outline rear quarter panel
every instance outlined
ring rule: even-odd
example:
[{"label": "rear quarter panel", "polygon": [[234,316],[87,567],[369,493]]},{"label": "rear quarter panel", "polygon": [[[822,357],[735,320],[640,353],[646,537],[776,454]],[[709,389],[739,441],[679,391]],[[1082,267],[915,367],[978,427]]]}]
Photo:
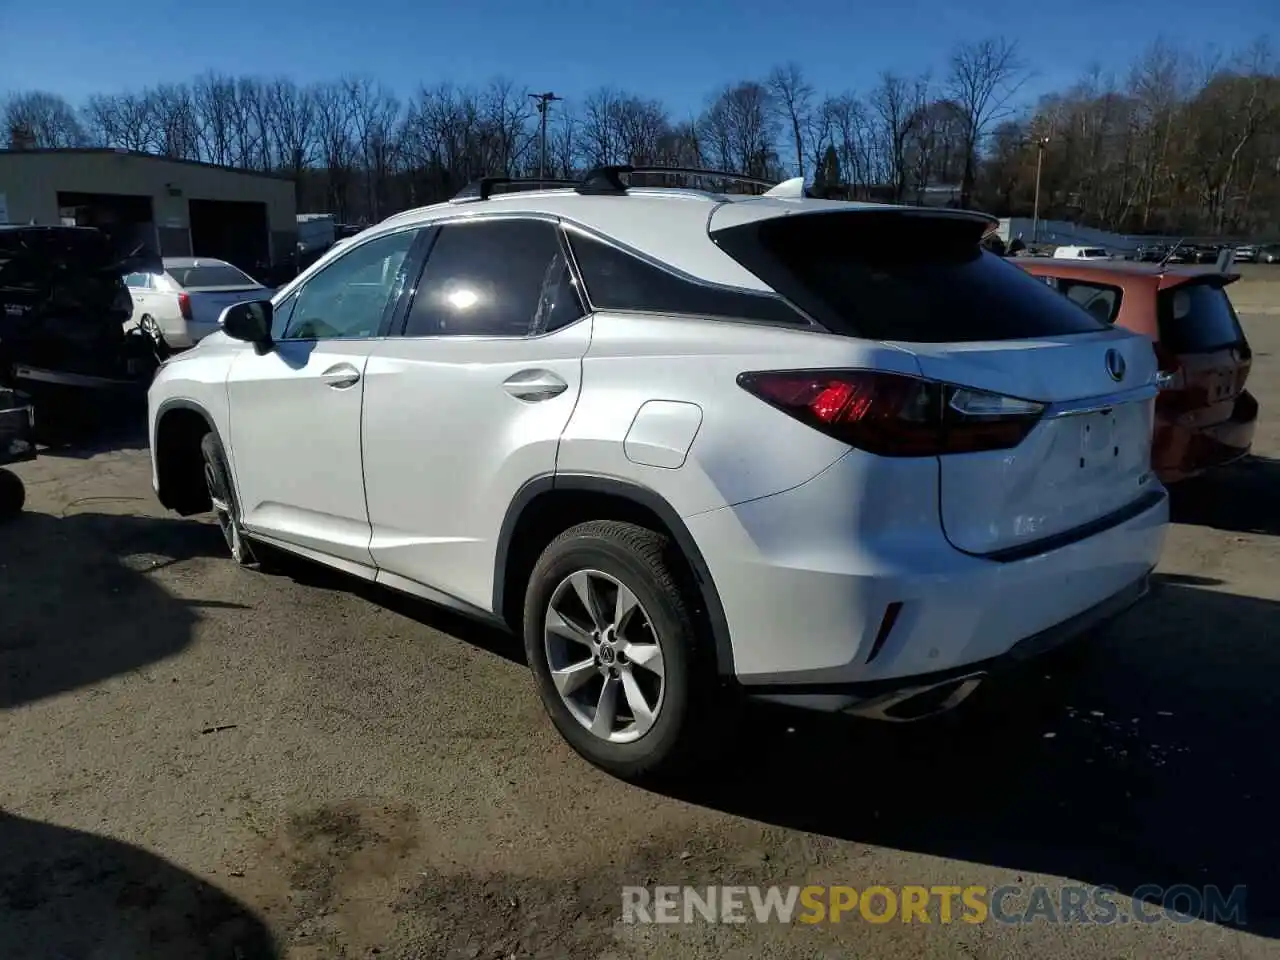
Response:
[{"label": "rear quarter panel", "polygon": [[[821,368],[872,368],[920,375],[913,356],[892,346],[826,334],[735,322],[597,312],[592,342],[583,362],[583,392],[562,438],[557,464],[558,473],[584,473],[627,480],[658,492],[683,517],[774,494],[805,483],[847,454],[849,447],[779,412],[738,385],[738,375],[749,371]],[[641,408],[653,400],[697,405],[702,415],[686,457],[672,456],[665,466],[637,462],[628,457],[626,440]]]}]

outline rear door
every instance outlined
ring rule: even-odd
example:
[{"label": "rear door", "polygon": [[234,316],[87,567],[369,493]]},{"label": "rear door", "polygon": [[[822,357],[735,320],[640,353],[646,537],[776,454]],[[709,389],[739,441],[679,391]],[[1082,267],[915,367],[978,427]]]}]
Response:
[{"label": "rear door", "polygon": [[1169,395],[1181,425],[1195,428],[1223,423],[1231,418],[1237,399],[1243,391],[1251,366],[1251,350],[1225,288],[1232,278],[1210,273],[1180,285],[1164,289],[1158,294],[1159,350],[1173,379]]},{"label": "rear door", "polygon": [[1149,467],[1157,364],[1150,340],[1108,325],[1015,266],[979,248],[985,218],[954,213],[856,210],[772,219],[718,242],[772,285],[837,333],[891,343],[912,354],[924,378],[1045,405],[1039,422],[1014,449],[939,456],[941,523],[949,540],[960,550],[982,555],[1020,552],[1042,541],[1136,511],[1161,494]]},{"label": "rear door", "polygon": [[571,279],[557,224],[547,219],[475,216],[441,225],[401,322],[390,337],[374,343],[366,370],[362,438],[365,485],[372,535],[370,550],[382,581],[414,592],[416,583],[483,610],[490,606],[497,541],[508,506],[528,479],[554,474],[559,441],[577,402],[592,329]]}]

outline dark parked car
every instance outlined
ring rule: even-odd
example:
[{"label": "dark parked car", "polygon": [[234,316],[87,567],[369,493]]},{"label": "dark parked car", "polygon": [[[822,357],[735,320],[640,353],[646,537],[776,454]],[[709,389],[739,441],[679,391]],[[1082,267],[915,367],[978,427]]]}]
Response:
[{"label": "dark parked car", "polygon": [[7,519],[20,511],[25,503],[25,489],[19,477],[2,466],[33,459],[37,456],[34,435],[34,417],[31,405],[26,397],[14,391],[0,388],[0,520]]},{"label": "dark parked car", "polygon": [[148,384],[162,357],[154,339],[138,331],[125,332],[124,325],[131,315],[132,303],[122,277],[131,272],[160,273],[162,268],[159,258],[136,250],[122,256],[108,236],[93,228],[54,226],[0,226],[0,387],[18,388],[32,395],[39,423],[41,406],[69,410],[66,404],[92,411],[103,390]]}]

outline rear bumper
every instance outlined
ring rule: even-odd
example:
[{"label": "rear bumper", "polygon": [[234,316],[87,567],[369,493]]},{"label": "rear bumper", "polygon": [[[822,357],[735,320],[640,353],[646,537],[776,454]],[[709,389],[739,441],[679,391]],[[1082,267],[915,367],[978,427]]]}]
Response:
[{"label": "rear bumper", "polygon": [[746,692],[756,694],[839,694],[847,699],[826,709],[843,709],[855,700],[848,692],[870,683],[897,690],[965,669],[983,671],[985,663],[1035,646],[1029,639],[1070,632],[1063,624],[1088,626],[1081,616],[1145,579],[1161,557],[1168,521],[1168,496],[1158,488],[1145,508],[1083,538],[1004,563],[963,554],[947,543],[938,521],[936,464],[893,464],[895,488],[887,494],[864,485],[866,468],[851,456],[808,483],[778,495],[686,518],[716,585],[728,624],[736,677]]},{"label": "rear bumper", "polygon": [[1154,442],[1156,471],[1162,483],[1171,483],[1189,479],[1212,469],[1231,463],[1248,455],[1253,444],[1259,412],[1259,403],[1246,389],[1237,399],[1229,419],[1213,426],[1192,428],[1170,423],[1158,423]]},{"label": "rear bumper", "polygon": [[1099,603],[1059,623],[1019,641],[1003,654],[980,662],[908,678],[874,682],[821,685],[785,689],[773,694],[762,694],[759,689],[746,688],[762,698],[795,705],[895,722],[907,722],[926,718],[956,707],[985,682],[1013,672],[1020,666],[1055,650],[1115,619],[1145,598],[1150,593],[1150,574],[1145,575]]}]

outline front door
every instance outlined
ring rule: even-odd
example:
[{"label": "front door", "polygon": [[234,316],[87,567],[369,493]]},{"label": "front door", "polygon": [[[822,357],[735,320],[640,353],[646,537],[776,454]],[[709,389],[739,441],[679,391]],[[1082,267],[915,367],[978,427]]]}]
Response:
[{"label": "front door", "polygon": [[496,543],[509,505],[526,480],[554,473],[558,444],[577,402],[591,326],[573,285],[554,222],[540,219],[480,218],[464,223],[445,223],[434,241],[401,330],[375,345],[367,368],[364,413],[364,465],[372,534],[371,551],[381,577],[400,577],[484,610],[491,604]]},{"label": "front door", "polygon": [[368,567],[370,530],[361,462],[361,424],[365,373],[370,351],[403,286],[402,266],[418,231],[411,230],[382,236],[351,248],[278,304],[273,323],[274,349],[261,355],[248,348],[233,362],[227,384],[230,413],[230,456],[246,530]]}]

